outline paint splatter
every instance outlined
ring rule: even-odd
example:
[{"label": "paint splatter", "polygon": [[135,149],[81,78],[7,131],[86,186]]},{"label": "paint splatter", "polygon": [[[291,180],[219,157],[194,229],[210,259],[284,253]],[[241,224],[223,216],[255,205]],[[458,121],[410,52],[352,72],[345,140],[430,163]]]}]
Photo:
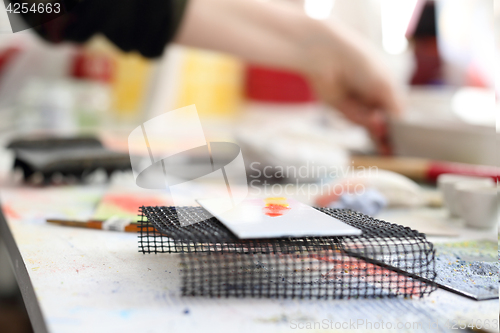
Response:
[{"label": "paint splatter", "polygon": [[290,208],[286,198],[282,197],[271,197],[264,199],[265,205],[263,209],[264,214],[265,214],[271,217],[276,217],[281,216],[288,212],[291,208]]},{"label": "paint splatter", "polygon": [[435,244],[436,250],[436,271],[437,273],[436,282],[440,283],[465,292],[478,296],[498,295],[498,286],[500,265],[496,257],[496,253],[498,249],[496,242],[481,241],[480,242],[470,241],[468,242],[460,242]]},{"label": "paint splatter", "polygon": [[9,205],[4,204],[2,207],[2,209],[7,218],[18,219],[22,218],[21,217],[20,214],[18,214],[16,210]]},{"label": "paint splatter", "polygon": [[165,201],[160,198],[152,196],[144,196],[140,197],[132,195],[126,195],[109,195],[102,200],[104,200],[128,212],[137,213],[138,208],[143,205],[148,206],[160,206],[165,204]]},{"label": "paint splatter", "polygon": [[114,193],[107,193],[98,204],[93,215],[93,219],[100,220],[105,220],[112,216],[123,218],[128,218],[134,221],[137,219],[137,213],[140,206],[161,206],[170,205],[171,203],[168,197],[161,194],[147,195],[139,192],[125,193],[127,194],[112,192]]}]

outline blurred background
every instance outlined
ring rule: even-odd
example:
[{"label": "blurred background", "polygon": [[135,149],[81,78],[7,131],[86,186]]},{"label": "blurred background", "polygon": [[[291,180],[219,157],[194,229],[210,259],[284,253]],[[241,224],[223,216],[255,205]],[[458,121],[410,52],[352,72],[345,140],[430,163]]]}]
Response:
[{"label": "blurred background", "polygon": [[[196,104],[208,141],[235,141],[242,147],[246,161],[258,161],[260,167],[286,165],[302,166],[312,162],[318,165],[349,165],[351,154],[370,154],[374,152],[373,144],[364,129],[347,121],[338,113],[316,100],[306,81],[298,74],[259,67],[224,54],[170,45],[161,59],[148,60],[135,53],[122,53],[101,36],[97,36],[84,45],[48,45],[29,30],[13,34],[4,10],[0,14],[0,165],[4,170],[13,164],[13,153],[4,147],[11,139],[43,134],[70,136],[75,135],[95,135],[110,149],[127,152],[127,138],[130,131],[146,120],[179,107]],[[494,79],[500,76],[500,67],[495,65],[499,50],[500,8],[497,1],[483,0],[268,0],[285,1],[302,8],[312,19],[341,21],[363,35],[375,45],[404,94],[405,110],[403,117],[391,123],[390,129],[395,155],[482,165],[497,165],[495,96],[499,91]],[[27,332],[30,327],[2,244],[0,250],[0,328],[7,327],[9,332]],[[317,178],[306,177],[299,182],[316,182]],[[8,173],[6,182],[14,181],[15,175]]]}]

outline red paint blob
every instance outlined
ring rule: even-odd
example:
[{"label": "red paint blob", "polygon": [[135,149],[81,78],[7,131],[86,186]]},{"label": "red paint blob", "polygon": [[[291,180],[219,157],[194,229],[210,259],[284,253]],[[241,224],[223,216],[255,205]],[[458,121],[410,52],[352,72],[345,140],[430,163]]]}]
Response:
[{"label": "red paint blob", "polygon": [[292,208],[283,205],[277,204],[267,204],[263,209],[264,213],[269,216],[271,217],[275,217],[284,215],[287,211],[291,209]]}]

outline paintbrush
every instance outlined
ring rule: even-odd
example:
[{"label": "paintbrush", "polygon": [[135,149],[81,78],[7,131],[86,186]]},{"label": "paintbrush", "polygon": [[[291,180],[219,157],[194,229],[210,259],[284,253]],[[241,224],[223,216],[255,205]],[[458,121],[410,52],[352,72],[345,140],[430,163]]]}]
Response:
[{"label": "paintbrush", "polygon": [[112,217],[104,221],[98,220],[78,221],[70,220],[48,219],[46,220],[47,222],[59,225],[75,227],[94,229],[109,230],[115,231],[134,232],[138,232],[141,228],[139,223],[131,221],[130,219],[127,219],[115,217]]},{"label": "paintbrush", "polygon": [[431,160],[422,158],[404,157],[359,156],[353,156],[352,159],[353,166],[356,168],[367,168],[374,167],[395,172],[401,174],[417,181],[423,181],[435,183],[439,174],[450,173],[471,176],[489,177],[498,180],[500,173],[500,168],[492,166],[478,165],[452,162]]}]

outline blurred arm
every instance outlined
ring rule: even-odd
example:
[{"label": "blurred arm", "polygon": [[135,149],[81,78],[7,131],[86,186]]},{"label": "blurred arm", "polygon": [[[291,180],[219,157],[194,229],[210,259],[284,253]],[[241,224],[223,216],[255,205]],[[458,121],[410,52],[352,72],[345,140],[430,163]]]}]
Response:
[{"label": "blurred arm", "polygon": [[316,21],[310,19],[297,8],[290,5],[277,4],[273,2],[264,2],[253,0],[189,0],[185,14],[174,41],[184,45],[210,49],[230,53],[252,62],[273,67],[279,67],[303,72],[307,70],[304,57],[303,44],[319,26]]},{"label": "blurred arm", "polygon": [[252,0],[190,0],[182,21],[174,41],[184,45],[205,48],[230,53],[246,60],[266,66],[282,68],[299,72],[307,77],[319,98],[344,113],[347,118],[366,127],[370,132],[383,153],[388,153],[387,117],[398,115],[401,109],[395,88],[388,73],[377,58],[377,53],[361,38],[349,30],[337,24],[329,24],[309,18],[298,8],[283,3],[267,2]]}]

